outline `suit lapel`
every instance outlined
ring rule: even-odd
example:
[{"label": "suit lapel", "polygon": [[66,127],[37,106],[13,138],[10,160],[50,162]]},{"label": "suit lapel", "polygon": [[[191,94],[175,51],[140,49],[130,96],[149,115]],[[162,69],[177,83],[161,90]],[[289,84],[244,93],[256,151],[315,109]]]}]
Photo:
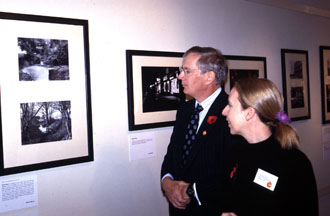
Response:
[{"label": "suit lapel", "polygon": [[228,98],[226,93],[222,90],[218,97],[216,99],[211,106],[209,110],[202,123],[197,135],[199,138],[202,134],[202,130],[203,131],[213,124],[208,124],[208,120],[210,116],[215,116],[218,118],[222,116],[222,111],[227,104]]},{"label": "suit lapel", "polygon": [[189,101],[187,106],[184,111],[184,115],[182,115],[182,117],[179,122],[181,123],[178,127],[180,131],[179,132],[180,136],[179,134],[180,139],[179,141],[180,145],[178,150],[177,153],[177,158],[178,158],[180,163],[181,163],[183,152],[183,147],[185,140],[185,134],[187,125],[190,120],[191,116],[193,113],[195,105],[195,101],[194,99],[190,101]]},{"label": "suit lapel", "polygon": [[210,116],[216,116],[218,119],[221,118],[223,108],[227,105],[228,95],[222,90],[218,97],[215,100],[211,106],[202,123],[198,131],[196,139],[194,143],[193,144],[192,150],[190,154],[187,159],[187,167],[189,167],[191,163],[197,154],[200,150],[200,149],[203,144],[203,136],[207,135],[207,130],[214,126],[214,124],[207,123]]}]

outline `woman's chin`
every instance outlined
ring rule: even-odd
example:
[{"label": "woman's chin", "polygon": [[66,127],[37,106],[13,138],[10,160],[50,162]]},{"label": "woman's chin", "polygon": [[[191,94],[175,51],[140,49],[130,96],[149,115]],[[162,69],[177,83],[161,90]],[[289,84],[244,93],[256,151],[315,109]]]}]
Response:
[{"label": "woman's chin", "polygon": [[233,135],[237,135],[237,134],[231,127],[230,129],[230,134]]}]

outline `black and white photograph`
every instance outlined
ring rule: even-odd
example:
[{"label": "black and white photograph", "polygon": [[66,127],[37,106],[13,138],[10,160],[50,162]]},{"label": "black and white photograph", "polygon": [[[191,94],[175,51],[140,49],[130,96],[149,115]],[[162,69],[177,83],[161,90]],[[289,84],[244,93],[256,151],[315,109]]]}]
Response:
[{"label": "black and white photograph", "polygon": [[153,51],[137,50],[126,50],[127,76],[128,115],[128,123],[130,131],[135,130],[170,126],[174,125],[177,110],[181,102],[187,98],[183,91],[182,87],[178,78],[179,74],[179,69],[182,65],[182,59],[183,53],[179,52]]},{"label": "black and white photograph", "polygon": [[143,112],[167,111],[170,110],[177,110],[179,105],[184,99],[182,87],[178,78],[180,72],[178,67],[142,67],[143,104]]},{"label": "black and white photograph", "polygon": [[304,106],[304,98],[303,87],[292,87],[291,90],[291,108],[303,108]]},{"label": "black and white photograph", "polygon": [[235,69],[231,69],[230,71],[229,69],[230,83],[230,88],[232,88],[234,86],[235,82],[241,79],[249,79],[258,78],[259,76],[259,71],[257,70],[253,70]]},{"label": "black and white photograph", "polygon": [[24,103],[20,103],[21,117],[21,125],[22,145],[42,143],[55,141],[68,140],[72,140],[71,119],[71,105],[70,101],[57,101],[53,102],[46,102]]},{"label": "black and white photograph", "polygon": [[291,62],[291,64],[292,68],[291,66],[290,78],[293,79],[301,79],[303,78],[302,65],[302,61],[295,61]]},{"label": "black and white photograph", "polygon": [[88,26],[88,20],[0,12],[0,26],[2,30],[3,43],[0,49],[2,65],[0,85],[1,89],[0,105],[1,109],[0,118],[0,162],[0,176],[75,164],[94,161],[92,131],[92,122],[90,82]]},{"label": "black and white photograph", "polygon": [[320,57],[320,62],[321,92],[322,118],[322,124],[326,124],[330,123],[330,46],[321,46],[319,47]]},{"label": "black and white photograph", "polygon": [[330,113],[330,84],[329,84],[327,85],[326,86],[326,97],[327,109],[327,113]]},{"label": "black and white photograph", "polygon": [[225,91],[229,94],[232,87],[233,87],[236,81],[240,79],[255,78],[267,78],[267,72],[266,59],[265,57],[253,56],[241,56],[229,55],[225,55],[228,67],[228,75],[227,80],[224,86]]},{"label": "black and white photograph", "polygon": [[45,39],[31,38],[18,38],[18,48],[19,70],[19,80],[22,81],[60,80],[69,80],[69,70],[68,47],[68,41],[66,40]]},{"label": "black and white photograph", "polygon": [[309,74],[308,57],[308,51],[303,50],[281,49],[282,78],[283,86],[284,110],[288,115],[292,121],[295,121],[309,119],[311,118],[310,105]]}]

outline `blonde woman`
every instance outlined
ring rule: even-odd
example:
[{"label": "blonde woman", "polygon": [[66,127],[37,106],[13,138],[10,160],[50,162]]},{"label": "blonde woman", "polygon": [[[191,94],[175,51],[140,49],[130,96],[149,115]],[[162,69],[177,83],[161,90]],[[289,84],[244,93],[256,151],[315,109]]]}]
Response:
[{"label": "blonde woman", "polygon": [[240,135],[248,142],[235,146],[232,157],[233,161],[227,176],[229,182],[227,197],[228,203],[226,211],[222,216],[267,215],[318,215],[318,200],[315,179],[311,163],[304,153],[298,149],[299,141],[299,137],[295,129],[289,124],[290,120],[286,114],[282,111],[283,101],[283,97],[273,82],[265,79],[254,79],[250,80],[241,80],[236,82],[230,93],[228,105],[224,108],[222,113],[226,118],[231,134]]}]

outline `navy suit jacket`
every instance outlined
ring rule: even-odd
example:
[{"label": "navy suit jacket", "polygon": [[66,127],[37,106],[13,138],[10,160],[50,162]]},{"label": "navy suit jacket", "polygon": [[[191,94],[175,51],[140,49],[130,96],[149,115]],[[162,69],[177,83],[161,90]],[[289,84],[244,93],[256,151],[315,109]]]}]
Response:
[{"label": "navy suit jacket", "polygon": [[[196,139],[193,144],[191,152],[188,157],[186,167],[182,167],[182,159],[184,139],[185,129],[194,110],[195,100],[191,100],[183,104],[177,112],[176,121],[168,148],[161,169],[161,176],[170,173],[174,178],[174,180],[181,180],[190,183],[196,183],[197,194],[202,204],[200,207],[196,200],[192,199],[185,210],[180,210],[175,208],[170,204],[170,215],[187,215],[191,216],[196,215],[201,215],[208,216],[215,215],[219,216],[221,211],[221,203],[222,187],[224,176],[224,169],[225,159],[224,155],[229,147],[230,141],[230,133],[227,122],[221,114],[228,101],[228,96],[223,89],[211,106],[198,131]],[[216,119],[213,123],[210,119]]]}]

